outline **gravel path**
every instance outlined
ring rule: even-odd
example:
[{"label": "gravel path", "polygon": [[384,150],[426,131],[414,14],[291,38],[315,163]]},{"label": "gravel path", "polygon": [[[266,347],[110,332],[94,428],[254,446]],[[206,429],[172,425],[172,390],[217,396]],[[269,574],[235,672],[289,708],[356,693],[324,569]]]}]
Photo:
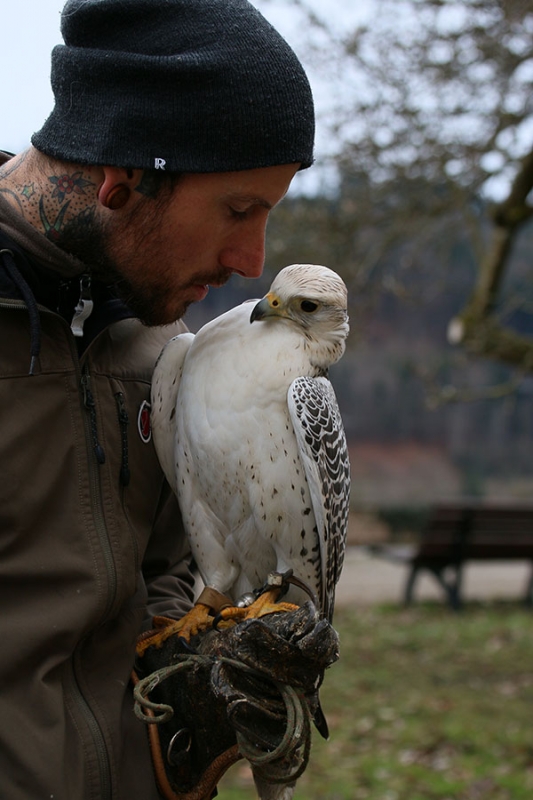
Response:
[{"label": "gravel path", "polygon": [[[405,583],[409,568],[402,564],[397,564],[369,555],[365,548],[352,546],[347,548],[343,571],[337,588],[336,603],[337,607],[369,604],[383,602],[402,602]],[[525,593],[531,570],[530,562],[471,562],[465,566],[463,576],[463,600],[510,599],[521,600]],[[443,599],[443,594],[436,582],[429,574],[421,574],[416,582],[415,599]]]}]

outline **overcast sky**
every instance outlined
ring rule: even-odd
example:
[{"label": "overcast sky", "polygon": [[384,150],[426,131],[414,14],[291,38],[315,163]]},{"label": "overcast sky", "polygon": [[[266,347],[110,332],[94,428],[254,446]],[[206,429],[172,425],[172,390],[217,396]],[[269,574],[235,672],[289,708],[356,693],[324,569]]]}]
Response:
[{"label": "overcast sky", "polygon": [[2,30],[2,43],[0,47],[0,148],[17,153],[28,145],[30,135],[41,126],[52,107],[52,94],[49,83],[50,63],[50,53],[53,46],[61,41],[59,26],[60,10],[64,4],[62,0],[11,0],[2,4],[1,18]]}]

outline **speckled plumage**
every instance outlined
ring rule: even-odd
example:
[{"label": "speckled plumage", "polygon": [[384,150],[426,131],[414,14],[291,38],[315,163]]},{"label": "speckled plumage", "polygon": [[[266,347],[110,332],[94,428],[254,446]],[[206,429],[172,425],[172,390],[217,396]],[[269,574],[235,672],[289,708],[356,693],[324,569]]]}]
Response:
[{"label": "speckled plumage", "polygon": [[[152,427],[157,452],[171,486],[177,491],[191,546],[204,582],[236,600],[244,593],[262,586],[269,572],[290,570],[313,589],[320,601],[322,615],[332,619],[335,586],[342,568],[348,512],[349,474],[347,447],[336,399],[327,375],[327,367],[342,356],[348,331],[346,288],[337,273],[318,265],[292,265],[279,273],[266,297],[258,303],[243,303],[204,326],[194,337],[188,333],[169,341],[155,369],[152,392]],[[285,599],[298,603],[306,598],[293,586]]]}]

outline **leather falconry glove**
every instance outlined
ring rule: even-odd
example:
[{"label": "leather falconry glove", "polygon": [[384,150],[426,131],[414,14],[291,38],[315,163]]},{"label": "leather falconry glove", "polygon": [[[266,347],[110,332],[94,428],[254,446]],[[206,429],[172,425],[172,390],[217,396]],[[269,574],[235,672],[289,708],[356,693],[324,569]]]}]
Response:
[{"label": "leather falconry glove", "polygon": [[319,616],[311,601],[294,611],[270,614],[258,619],[249,619],[222,630],[209,630],[194,637],[188,645],[174,634],[160,646],[150,646],[151,632],[141,637],[143,655],[138,657],[134,677],[135,713],[148,727],[154,768],[159,789],[167,800],[208,800],[216,795],[216,784],[229,767],[243,756],[250,762],[256,781],[291,785],[306,768],[310,745],[310,720],[314,721],[321,734],[327,737],[327,725],[320,708],[318,693],[325,671],[338,657],[338,636],[332,626]]}]

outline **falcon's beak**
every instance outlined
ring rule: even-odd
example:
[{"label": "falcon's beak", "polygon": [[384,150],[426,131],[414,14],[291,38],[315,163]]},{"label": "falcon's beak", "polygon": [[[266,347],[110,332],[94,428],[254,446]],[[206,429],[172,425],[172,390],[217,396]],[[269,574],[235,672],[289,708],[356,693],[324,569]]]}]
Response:
[{"label": "falcon's beak", "polygon": [[286,310],[279,298],[276,294],[270,292],[256,304],[252,312],[250,319],[251,323],[258,320],[262,320],[267,317],[278,316],[284,317],[287,316]]}]

